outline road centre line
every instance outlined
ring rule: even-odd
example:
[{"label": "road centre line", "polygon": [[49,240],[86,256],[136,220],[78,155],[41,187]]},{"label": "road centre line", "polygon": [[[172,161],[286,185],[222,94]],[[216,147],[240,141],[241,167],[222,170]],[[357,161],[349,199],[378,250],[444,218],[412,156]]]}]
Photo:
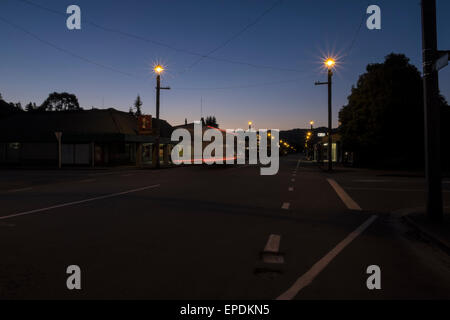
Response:
[{"label": "road centre line", "polygon": [[262,254],[262,259],[264,263],[275,264],[283,264],[284,262],[284,258],[283,256],[279,254],[280,240],[281,242],[281,236],[276,234],[271,234],[266,245]]},{"label": "road centre line", "polygon": [[293,178],[292,177],[291,182],[295,182],[295,178]]},{"label": "road centre line", "polygon": [[279,251],[281,236],[276,234],[271,234],[268,239],[268,240],[264,249],[264,252],[271,253],[278,253]]},{"label": "road centre line", "polygon": [[289,209],[290,205],[290,203],[289,202],[285,202],[283,203],[281,208],[287,210]]},{"label": "road centre line", "polygon": [[346,247],[356,238],[370,226],[377,217],[378,216],[373,215],[355,230],[351,233],[335,247],[316,263],[307,272],[297,279],[295,283],[286,291],[276,298],[276,300],[291,300],[304,288],[309,285],[342,250]]},{"label": "road centre line", "polygon": [[348,209],[361,211],[362,209],[361,208],[347,193],[334,179],[330,179],[328,178],[327,180],[337,194],[347,207]]},{"label": "road centre line", "polygon": [[60,204],[48,207],[31,210],[5,216],[0,216],[0,220],[4,220],[20,216],[34,214],[32,213],[37,213],[54,209],[70,206],[93,201],[98,200],[110,198],[131,193],[137,192],[145,190],[152,188],[160,187],[160,183],[155,185],[153,185],[129,190],[96,197],[70,202]]}]

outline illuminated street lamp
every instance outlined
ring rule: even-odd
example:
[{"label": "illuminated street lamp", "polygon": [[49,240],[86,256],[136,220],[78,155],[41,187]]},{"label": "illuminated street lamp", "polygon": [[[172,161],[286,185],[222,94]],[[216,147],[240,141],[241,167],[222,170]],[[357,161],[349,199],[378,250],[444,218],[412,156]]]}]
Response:
[{"label": "illuminated street lamp", "polygon": [[327,149],[328,157],[328,170],[332,172],[332,115],[332,74],[333,76],[332,68],[336,65],[336,61],[332,58],[328,58],[324,60],[324,64],[327,69],[328,78],[328,82],[316,82],[315,85],[328,85],[328,145]]},{"label": "illuminated street lamp", "polygon": [[252,122],[253,121],[249,121],[248,123],[249,127],[249,130],[251,130]]},{"label": "illuminated street lamp", "polygon": [[310,122],[311,130],[313,130],[313,126],[315,122],[311,120]]},{"label": "illuminated street lamp", "polygon": [[158,168],[160,167],[160,127],[159,123],[160,111],[160,91],[161,89],[165,90],[169,90],[171,88],[169,87],[161,87],[160,83],[161,79],[161,74],[164,70],[164,66],[158,64],[158,65],[154,66],[154,71],[157,76],[156,77],[157,82],[156,87],[156,130],[155,153],[156,151],[155,167]]}]

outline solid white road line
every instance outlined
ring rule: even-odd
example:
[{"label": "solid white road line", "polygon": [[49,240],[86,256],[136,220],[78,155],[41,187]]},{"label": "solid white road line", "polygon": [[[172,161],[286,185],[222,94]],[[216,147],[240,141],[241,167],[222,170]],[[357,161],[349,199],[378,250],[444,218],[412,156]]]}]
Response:
[{"label": "solid white road line", "polygon": [[26,188],[12,189],[7,191],[11,193],[25,191],[30,190],[33,188],[31,187],[24,187]]},{"label": "solid white road line", "polygon": [[291,192],[295,190],[294,189],[293,187],[289,187],[289,189],[287,189]]},{"label": "solid white road line", "polygon": [[280,243],[281,239],[281,236],[276,234],[271,234],[269,237],[269,238],[264,249],[264,252],[277,253],[279,252]]},{"label": "solid white road line", "polygon": [[330,178],[326,179],[333,188],[337,194],[341,199],[347,207],[348,209],[361,211],[362,209],[346,192],[334,179],[328,179]]},{"label": "solid white road line", "polygon": [[290,203],[289,202],[285,202],[283,203],[281,208],[287,210],[289,209],[290,205]]},{"label": "solid white road line", "polygon": [[[397,191],[398,192],[425,192],[425,190],[423,189],[405,189],[385,188],[379,188],[361,187],[348,187],[345,189],[354,190],[374,191],[380,191],[393,192]],[[450,190],[442,190],[443,193],[449,193],[450,191]]]},{"label": "solid white road line", "polygon": [[279,296],[276,300],[291,300],[304,288],[309,285],[332,260],[348,245],[366,229],[370,226],[377,217],[373,215],[366,221],[355,230],[351,233],[334,248],[331,251],[315,264],[313,265],[311,269],[304,274],[285,292]]},{"label": "solid white road line", "polygon": [[390,182],[393,180],[384,180],[368,179],[365,179],[361,180],[353,180],[353,182],[365,182],[369,183],[384,182]]},{"label": "solid white road line", "polygon": [[5,216],[0,216],[0,220],[4,220],[20,216],[34,214],[32,213],[37,213],[54,209],[70,206],[102,199],[110,198],[122,195],[141,191],[161,186],[158,183],[157,185],[153,185],[135,189],[125,191],[92,198],[60,204],[44,208],[36,209],[28,211],[18,213]]}]

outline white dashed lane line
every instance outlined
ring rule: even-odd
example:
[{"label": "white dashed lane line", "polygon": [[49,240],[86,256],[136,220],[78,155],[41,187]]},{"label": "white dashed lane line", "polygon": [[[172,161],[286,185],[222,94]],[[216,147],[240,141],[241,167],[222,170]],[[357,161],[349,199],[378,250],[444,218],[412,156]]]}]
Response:
[{"label": "white dashed lane line", "polygon": [[283,256],[279,254],[279,250],[281,238],[281,236],[276,234],[271,234],[264,249],[263,254],[263,262],[265,263],[276,264],[283,264],[284,262],[284,258]]},{"label": "white dashed lane line", "polygon": [[285,210],[288,210],[290,206],[290,203],[289,202],[285,202],[283,203],[281,208]]},{"label": "white dashed lane line", "polygon": [[288,190],[289,192],[293,192],[294,190],[294,188],[293,187],[289,187]]}]

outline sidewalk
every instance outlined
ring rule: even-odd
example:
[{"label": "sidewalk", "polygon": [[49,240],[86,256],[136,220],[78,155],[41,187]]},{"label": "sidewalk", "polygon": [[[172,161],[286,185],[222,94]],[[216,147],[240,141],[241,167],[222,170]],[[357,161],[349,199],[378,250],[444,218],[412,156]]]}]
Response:
[{"label": "sidewalk", "polygon": [[448,254],[450,254],[450,208],[444,208],[444,218],[442,223],[433,223],[429,221],[424,211],[423,210],[412,212],[403,216],[404,221],[415,229],[424,236],[424,237],[433,242],[437,245]]}]

